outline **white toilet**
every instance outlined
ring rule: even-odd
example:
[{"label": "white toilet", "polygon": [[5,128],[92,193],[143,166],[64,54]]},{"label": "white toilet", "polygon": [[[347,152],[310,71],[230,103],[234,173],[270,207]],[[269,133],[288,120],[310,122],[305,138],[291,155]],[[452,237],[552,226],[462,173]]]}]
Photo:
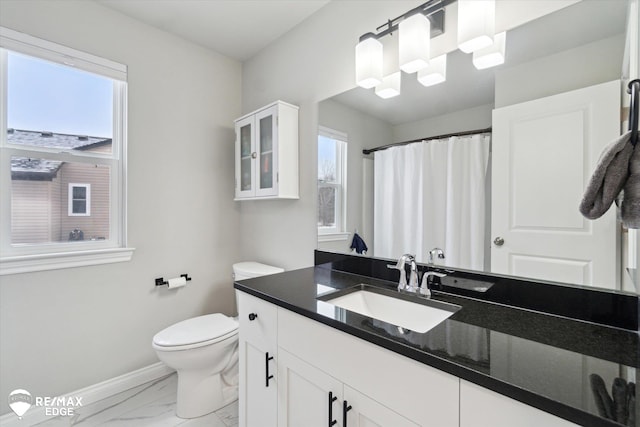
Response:
[{"label": "white toilet", "polygon": [[[196,418],[217,410],[238,398],[238,320],[219,313],[215,313],[184,320],[166,328],[154,336],[152,345],[161,361],[178,372],[177,416],[181,418]],[[282,272],[283,269],[254,262],[242,262],[233,265],[235,281]]]}]

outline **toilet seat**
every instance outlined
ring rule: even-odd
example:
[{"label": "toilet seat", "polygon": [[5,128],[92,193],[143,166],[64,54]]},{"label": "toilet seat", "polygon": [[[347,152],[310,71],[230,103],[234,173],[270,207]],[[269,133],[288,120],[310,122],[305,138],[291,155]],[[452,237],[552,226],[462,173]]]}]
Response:
[{"label": "toilet seat", "polygon": [[219,313],[195,317],[185,320],[168,327],[156,334],[153,338],[153,347],[159,350],[168,351],[177,351],[200,347],[213,344],[234,337],[238,334],[238,322],[231,318]]}]

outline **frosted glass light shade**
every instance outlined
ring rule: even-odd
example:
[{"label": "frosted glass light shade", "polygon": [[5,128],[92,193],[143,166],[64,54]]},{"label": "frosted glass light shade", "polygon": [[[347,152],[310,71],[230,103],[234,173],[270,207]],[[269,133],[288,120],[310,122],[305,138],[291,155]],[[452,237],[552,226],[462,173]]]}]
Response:
[{"label": "frosted glass light shade", "polygon": [[429,64],[430,52],[430,22],[428,18],[420,13],[418,13],[400,22],[399,27],[399,61],[400,69],[407,73],[413,73],[424,68]]},{"label": "frosted glass light shade", "polygon": [[488,47],[479,50],[473,53],[473,64],[478,69],[484,69],[499,65],[505,62],[506,32],[501,32],[503,33],[496,34],[494,38],[494,43]]},{"label": "frosted glass light shade", "polygon": [[383,73],[382,69],[383,63],[383,46],[379,41],[373,38],[367,38],[357,44],[355,49],[356,63],[356,81],[357,85],[367,89],[374,87],[382,82]]},{"label": "frosted glass light shade", "polygon": [[428,66],[423,69],[418,71],[417,78],[420,83],[425,86],[430,86],[438,84],[446,81],[446,54],[431,59]]},{"label": "frosted glass light shade", "polygon": [[458,0],[458,46],[460,50],[466,53],[470,53],[491,45],[495,31],[495,0]]},{"label": "frosted glass light shade", "polygon": [[382,82],[375,89],[375,93],[380,97],[385,99],[400,95],[401,79],[401,71],[396,72],[391,74],[384,77]]}]

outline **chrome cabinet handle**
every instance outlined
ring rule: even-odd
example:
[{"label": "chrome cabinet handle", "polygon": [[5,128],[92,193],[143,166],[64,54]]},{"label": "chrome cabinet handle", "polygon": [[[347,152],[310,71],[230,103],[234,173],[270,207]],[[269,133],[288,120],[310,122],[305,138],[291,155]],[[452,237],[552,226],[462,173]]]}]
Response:
[{"label": "chrome cabinet handle", "polygon": [[256,159],[257,158],[257,154],[256,152],[252,152],[251,157],[252,159]]},{"label": "chrome cabinet handle", "polygon": [[501,237],[496,237],[493,242],[496,246],[502,246],[505,242],[503,238]]}]

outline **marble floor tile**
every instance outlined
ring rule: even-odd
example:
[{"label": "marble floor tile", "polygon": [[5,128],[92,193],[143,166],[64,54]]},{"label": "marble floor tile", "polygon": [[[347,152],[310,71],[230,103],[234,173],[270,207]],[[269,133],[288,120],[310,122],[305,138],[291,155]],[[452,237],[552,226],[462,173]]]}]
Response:
[{"label": "marble floor tile", "polygon": [[73,417],[61,417],[50,419],[37,425],[37,427],[92,427],[96,426],[115,427],[214,427],[238,427],[238,405],[237,400],[215,412],[202,417],[187,420],[179,418],[175,415],[177,384],[177,375],[174,373],[167,376],[131,389],[78,409]]}]

